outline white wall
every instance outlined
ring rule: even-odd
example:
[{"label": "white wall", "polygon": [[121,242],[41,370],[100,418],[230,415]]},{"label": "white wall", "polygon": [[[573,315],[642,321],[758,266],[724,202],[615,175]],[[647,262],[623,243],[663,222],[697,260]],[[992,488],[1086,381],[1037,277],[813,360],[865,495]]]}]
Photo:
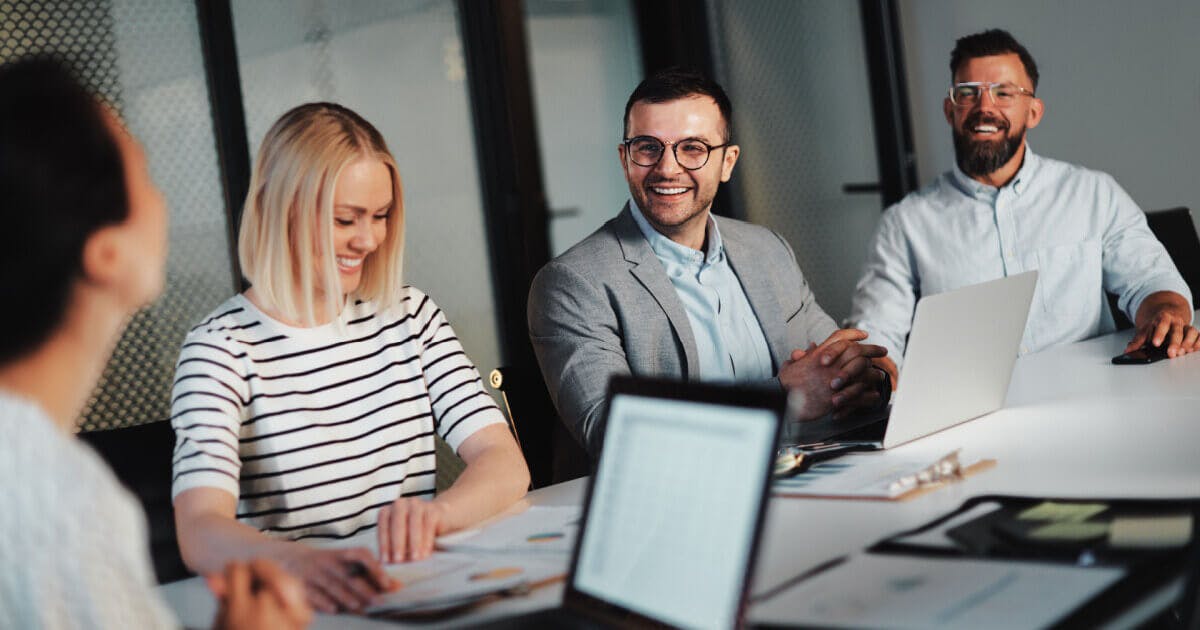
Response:
[{"label": "white wall", "polygon": [[1111,173],[1146,211],[1184,205],[1200,213],[1200,169],[1195,156],[1200,143],[1200,1],[1191,0],[1059,0],[1012,0],[1005,2],[977,0],[902,0],[900,9],[920,182],[924,184],[954,165],[951,133],[942,115],[941,100],[950,83],[949,56],[957,37],[995,27],[1007,29],[1035,56],[1041,76],[1038,93],[1046,102],[1046,118],[1027,138],[1038,153]]}]

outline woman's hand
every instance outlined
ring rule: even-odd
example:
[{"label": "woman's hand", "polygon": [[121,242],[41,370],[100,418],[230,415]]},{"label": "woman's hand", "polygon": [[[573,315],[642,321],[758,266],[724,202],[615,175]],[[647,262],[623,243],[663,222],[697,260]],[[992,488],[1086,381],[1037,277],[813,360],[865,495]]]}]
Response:
[{"label": "woman's hand", "polygon": [[416,498],[400,498],[380,510],[377,530],[380,555],[382,561],[392,563],[413,561],[427,558],[431,555],[437,535],[443,532],[447,514],[447,507],[441,501]]},{"label": "woman's hand", "polygon": [[283,568],[302,581],[308,600],[317,610],[327,613],[335,613],[341,611],[360,611],[380,593],[398,589],[401,585],[386,573],[376,558],[366,548],[336,549],[317,549],[298,543],[291,543],[291,548],[279,558]]}]

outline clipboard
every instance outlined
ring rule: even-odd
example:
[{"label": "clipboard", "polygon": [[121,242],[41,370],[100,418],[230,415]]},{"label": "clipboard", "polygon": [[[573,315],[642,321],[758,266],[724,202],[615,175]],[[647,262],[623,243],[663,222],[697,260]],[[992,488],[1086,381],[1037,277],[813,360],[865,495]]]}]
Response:
[{"label": "clipboard", "polygon": [[772,486],[772,495],[776,497],[891,501],[908,500],[928,493],[994,467],[997,462],[993,459],[983,459],[964,466],[959,459],[959,451],[955,450],[934,461],[901,459],[878,452],[852,453],[814,464],[799,473],[778,475]]}]

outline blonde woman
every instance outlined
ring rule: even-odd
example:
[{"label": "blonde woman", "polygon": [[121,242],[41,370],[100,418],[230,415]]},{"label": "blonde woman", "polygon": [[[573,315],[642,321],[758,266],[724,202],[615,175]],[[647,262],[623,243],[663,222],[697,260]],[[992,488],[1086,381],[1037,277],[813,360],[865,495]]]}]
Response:
[{"label": "blonde woman", "polygon": [[[232,559],[267,556],[304,580],[311,603],[321,611],[358,610],[379,591],[395,587],[380,564],[428,557],[437,535],[463,528],[501,510],[523,496],[529,482],[528,468],[504,421],[442,312],[425,293],[400,283],[404,219],[401,183],[396,165],[377,129],[352,111],[331,103],[312,103],[288,111],[269,130],[259,151],[242,219],[238,246],[240,265],[252,288],[229,299],[189,333],[177,364],[171,418],[177,435],[173,492],[181,554],[192,570],[209,571]],[[453,487],[434,497],[434,434],[446,440],[468,463]],[[377,532],[379,559],[364,548],[323,549],[306,543],[344,539],[374,528]]]}]

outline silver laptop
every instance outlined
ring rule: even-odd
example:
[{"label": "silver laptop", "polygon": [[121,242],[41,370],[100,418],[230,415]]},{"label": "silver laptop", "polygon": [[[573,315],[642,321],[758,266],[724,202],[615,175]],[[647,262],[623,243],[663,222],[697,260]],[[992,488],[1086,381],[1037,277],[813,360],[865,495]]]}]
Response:
[{"label": "silver laptop", "polygon": [[841,420],[826,419],[801,425],[794,441],[802,443],[858,443],[865,448],[891,448],[1000,409],[1005,400],[1027,321],[1037,281],[1037,270],[921,298],[917,305],[897,388],[888,413]]},{"label": "silver laptop", "polygon": [[787,408],[784,392],[615,376],[610,385],[607,424],[597,469],[590,479],[582,526],[576,543],[562,607],[490,623],[491,628],[665,626],[695,628],[734,628],[742,624],[756,552],[764,519],[777,441]]}]

